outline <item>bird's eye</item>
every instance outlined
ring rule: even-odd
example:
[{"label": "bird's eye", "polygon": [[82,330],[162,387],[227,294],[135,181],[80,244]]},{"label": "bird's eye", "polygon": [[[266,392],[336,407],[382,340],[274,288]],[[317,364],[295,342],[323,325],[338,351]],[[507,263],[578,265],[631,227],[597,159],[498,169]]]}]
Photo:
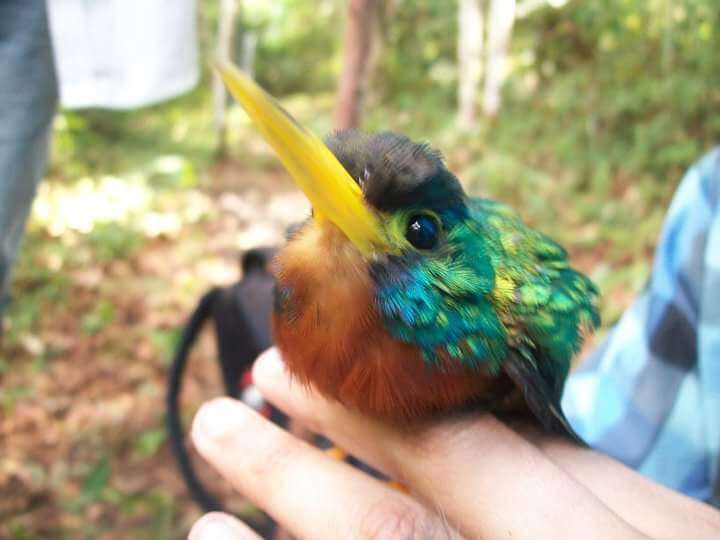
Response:
[{"label": "bird's eye", "polygon": [[408,221],[405,235],[410,244],[418,249],[427,250],[434,248],[437,244],[440,233],[440,224],[435,216],[427,214],[413,214]]}]

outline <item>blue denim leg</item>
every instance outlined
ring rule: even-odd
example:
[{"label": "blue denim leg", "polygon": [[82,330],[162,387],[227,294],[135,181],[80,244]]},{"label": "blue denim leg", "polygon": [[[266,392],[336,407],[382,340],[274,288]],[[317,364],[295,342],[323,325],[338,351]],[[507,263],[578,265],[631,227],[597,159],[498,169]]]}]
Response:
[{"label": "blue denim leg", "polygon": [[45,171],[52,120],[57,100],[57,86],[48,25],[45,0],[1,0],[0,5],[0,316],[7,301],[11,271],[36,188]]}]

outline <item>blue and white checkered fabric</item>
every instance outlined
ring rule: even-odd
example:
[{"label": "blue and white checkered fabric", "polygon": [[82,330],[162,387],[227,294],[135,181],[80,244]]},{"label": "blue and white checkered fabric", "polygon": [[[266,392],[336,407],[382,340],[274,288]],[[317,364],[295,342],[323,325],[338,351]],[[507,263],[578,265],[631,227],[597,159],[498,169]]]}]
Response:
[{"label": "blue and white checkered fabric", "polygon": [[656,253],[652,276],[647,288],[627,311],[605,341],[568,380],[562,405],[572,425],[591,446],[612,456],[657,482],[720,507],[720,151],[719,147],[705,156],[686,173],[671,204]]}]

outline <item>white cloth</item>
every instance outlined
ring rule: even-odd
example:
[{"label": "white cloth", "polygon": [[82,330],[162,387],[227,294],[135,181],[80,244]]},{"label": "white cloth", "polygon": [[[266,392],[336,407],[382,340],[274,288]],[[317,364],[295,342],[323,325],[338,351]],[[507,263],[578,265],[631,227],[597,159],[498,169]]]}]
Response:
[{"label": "white cloth", "polygon": [[98,107],[123,109],[140,107],[168,99],[191,89],[198,81],[198,60],[195,0],[47,0],[49,19],[62,106],[66,108]]}]

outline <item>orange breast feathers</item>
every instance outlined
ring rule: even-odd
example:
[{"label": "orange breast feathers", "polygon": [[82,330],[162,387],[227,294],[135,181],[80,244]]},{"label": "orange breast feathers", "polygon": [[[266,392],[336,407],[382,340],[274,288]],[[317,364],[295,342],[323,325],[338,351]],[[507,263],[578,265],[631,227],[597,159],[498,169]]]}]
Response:
[{"label": "orange breast feathers", "polygon": [[299,231],[278,256],[275,267],[279,297],[273,319],[274,338],[292,375],[305,384],[309,384],[325,396],[364,413],[395,422],[407,421],[458,407],[482,395],[483,401],[507,395],[509,388],[507,381],[498,381],[481,373],[449,364],[443,369],[427,365],[416,347],[396,340],[386,331],[374,303],[374,285],[368,271],[368,264],[335,228],[312,221]]}]

